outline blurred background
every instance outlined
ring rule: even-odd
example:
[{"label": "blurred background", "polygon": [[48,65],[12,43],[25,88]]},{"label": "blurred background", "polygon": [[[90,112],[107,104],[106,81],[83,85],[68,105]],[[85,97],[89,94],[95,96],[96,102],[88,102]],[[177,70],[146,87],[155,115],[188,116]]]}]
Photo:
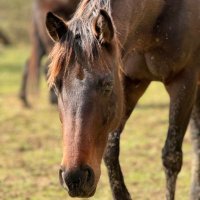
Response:
[{"label": "blurred background", "polygon": [[[23,69],[27,59],[30,56],[32,43],[30,39],[32,15],[32,5],[33,1],[19,0],[1,0],[0,3],[0,199],[3,200],[57,200],[70,199],[66,193],[61,187],[58,180],[58,171],[62,152],[60,124],[56,106],[50,105],[48,97],[48,89],[43,71],[45,67],[41,68],[41,74],[40,91],[38,95],[31,99],[32,108],[26,108],[20,100],[19,95]],[[169,99],[162,85],[158,83],[153,83],[142,98],[127,124],[122,137],[121,146],[121,155],[120,159],[127,185],[132,196],[138,200],[159,200],[164,199],[164,189],[165,181],[161,161],[161,150],[166,136],[168,117],[168,107]],[[182,172],[180,173],[177,188],[177,199],[185,200],[188,199],[190,184],[191,161],[192,153],[190,141],[190,134],[187,133],[184,143],[184,162]],[[102,175],[98,186],[97,193],[90,199],[99,200],[112,200],[106,170],[102,163]],[[46,58],[42,62],[45,66]]]}]

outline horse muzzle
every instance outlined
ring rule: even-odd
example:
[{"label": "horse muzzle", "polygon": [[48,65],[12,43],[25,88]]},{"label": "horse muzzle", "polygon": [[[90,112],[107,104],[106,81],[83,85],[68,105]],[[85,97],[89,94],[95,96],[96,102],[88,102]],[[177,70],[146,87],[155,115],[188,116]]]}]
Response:
[{"label": "horse muzzle", "polygon": [[67,171],[62,169],[60,169],[59,173],[59,177],[61,185],[63,186],[65,190],[67,190],[70,196],[72,197],[87,198],[93,196],[96,190],[95,181],[95,176],[93,170],[88,166],[84,166],[82,167]]}]

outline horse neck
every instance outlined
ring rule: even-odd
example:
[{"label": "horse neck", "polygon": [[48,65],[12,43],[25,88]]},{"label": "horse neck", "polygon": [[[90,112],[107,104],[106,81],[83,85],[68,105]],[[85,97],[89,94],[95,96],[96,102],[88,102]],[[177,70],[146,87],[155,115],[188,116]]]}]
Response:
[{"label": "horse neck", "polygon": [[113,17],[117,31],[119,40],[124,50],[127,51],[133,49],[135,43],[138,38],[138,36],[145,35],[150,35],[157,19],[158,17],[161,13],[165,4],[164,0],[126,0],[120,1],[122,0],[111,0],[112,17]]}]

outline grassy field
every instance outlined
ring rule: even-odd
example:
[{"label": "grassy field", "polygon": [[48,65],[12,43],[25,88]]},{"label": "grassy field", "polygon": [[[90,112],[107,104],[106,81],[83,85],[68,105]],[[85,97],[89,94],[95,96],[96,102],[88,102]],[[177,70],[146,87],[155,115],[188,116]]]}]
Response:
[{"label": "grassy field", "polygon": [[[0,200],[7,200],[13,199],[18,200],[41,200],[70,199],[60,186],[58,180],[58,174],[59,164],[61,160],[61,134],[57,111],[56,107],[49,105],[48,100],[46,84],[43,77],[41,87],[40,96],[34,100],[34,107],[31,109],[24,109],[18,99],[18,94],[20,83],[22,68],[29,51],[29,47],[22,45],[1,49],[0,54],[0,147],[0,153],[1,157],[0,162]],[[164,199],[164,189],[165,181],[160,158],[161,156],[161,151],[166,135],[167,127],[168,105],[169,100],[162,85],[158,83],[153,83],[148,90],[140,102],[127,124],[121,142],[121,161],[127,185],[132,196],[137,200],[160,200]],[[179,177],[177,192],[177,200],[183,200],[188,199],[191,165],[191,147],[189,134],[187,134],[184,143],[184,162],[183,169]],[[102,174],[96,195],[91,199],[98,200],[112,200],[106,172],[104,165],[102,165]]]},{"label": "grassy field", "polygon": [[[23,65],[28,55],[30,48],[27,43],[29,39],[27,34],[30,29],[30,19],[31,1],[17,0],[0,0],[0,26],[14,43],[12,47],[6,48],[0,47],[0,159],[0,200],[57,200],[70,199],[60,186],[58,179],[58,171],[61,158],[61,135],[60,124],[58,117],[57,108],[49,105],[47,87],[43,77],[42,80],[40,94],[37,98],[33,99],[34,105],[32,109],[24,109],[18,98],[18,94]],[[166,135],[167,129],[168,107],[169,99],[162,85],[158,83],[153,83],[139,103],[135,111],[132,115],[125,128],[121,143],[121,161],[127,185],[133,198],[137,200],[164,200],[164,195],[165,177],[162,169],[161,158],[161,151]],[[190,183],[191,159],[192,156],[190,140],[190,135],[187,133],[184,143],[184,162],[182,171],[179,177],[177,189],[177,200],[184,200],[188,199]],[[102,163],[102,175],[98,186],[97,193],[90,199],[99,200],[110,200],[112,199],[105,168]]]}]

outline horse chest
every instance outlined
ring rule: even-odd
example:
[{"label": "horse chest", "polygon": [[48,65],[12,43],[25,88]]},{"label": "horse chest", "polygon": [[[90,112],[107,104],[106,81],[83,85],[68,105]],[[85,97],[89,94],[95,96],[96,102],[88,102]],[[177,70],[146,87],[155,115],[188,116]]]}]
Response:
[{"label": "horse chest", "polygon": [[147,67],[149,71],[155,79],[162,80],[160,81],[165,81],[169,79],[178,73],[183,69],[188,66],[188,62],[189,64],[191,59],[193,52],[192,54],[193,51],[189,43],[184,43],[183,41],[185,40],[179,40],[177,43],[177,40],[169,39],[169,41],[165,40],[162,44],[154,47],[145,52],[144,55]]},{"label": "horse chest", "polygon": [[[188,50],[182,47],[182,40],[177,41],[172,38],[167,38],[164,40],[160,38],[156,37],[145,37],[141,39],[141,35],[137,41],[145,41],[142,43],[135,43],[133,50],[129,59],[133,63],[132,67],[129,60],[128,64],[125,68],[129,68],[133,77],[135,78],[141,78],[141,74],[144,74],[144,78],[148,77],[152,80],[156,80],[165,81],[178,72],[183,68],[189,54]],[[138,76],[139,73],[139,77]]]},{"label": "horse chest", "polygon": [[148,52],[144,54],[145,59],[147,68],[150,74],[152,75],[153,79],[159,80],[161,81],[165,81],[171,77],[172,75],[181,70],[182,66],[179,62],[178,59],[174,59],[173,56],[168,55],[160,49],[158,50],[156,52],[156,50]]},{"label": "horse chest", "polygon": [[155,49],[150,51],[150,50],[142,54],[137,52],[138,51],[132,51],[131,54],[124,59],[124,70],[127,76],[128,76],[133,79],[140,79],[138,80],[144,79],[155,80],[165,82],[182,70],[186,65],[184,64],[187,62],[188,52],[181,51],[176,53],[172,53],[176,51],[174,50],[173,49],[171,54],[167,53],[161,48],[155,48]]}]

